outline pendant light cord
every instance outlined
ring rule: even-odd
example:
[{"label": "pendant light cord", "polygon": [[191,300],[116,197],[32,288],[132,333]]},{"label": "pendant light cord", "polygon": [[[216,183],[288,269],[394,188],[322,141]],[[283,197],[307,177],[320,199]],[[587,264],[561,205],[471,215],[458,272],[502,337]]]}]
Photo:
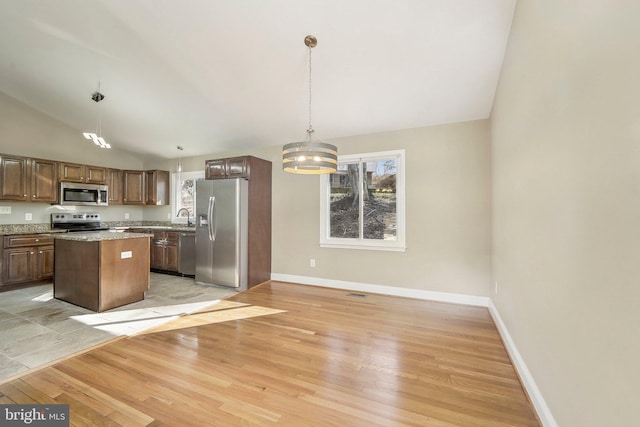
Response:
[{"label": "pendant light cord", "polygon": [[[101,126],[101,111],[100,104],[99,100],[95,102],[99,105],[97,105],[97,124],[96,128],[97,128],[98,137],[102,137]],[[101,82],[99,81],[98,85],[97,94],[101,94],[100,89],[101,91]],[[98,100],[99,98],[100,95],[98,95]]]},{"label": "pendant light cord", "polygon": [[309,118],[309,126],[307,131],[309,135],[309,139],[311,139],[311,132],[313,132],[312,123],[312,67],[312,62],[311,58],[312,52],[312,46],[308,46],[309,53],[308,57],[309,65]]}]

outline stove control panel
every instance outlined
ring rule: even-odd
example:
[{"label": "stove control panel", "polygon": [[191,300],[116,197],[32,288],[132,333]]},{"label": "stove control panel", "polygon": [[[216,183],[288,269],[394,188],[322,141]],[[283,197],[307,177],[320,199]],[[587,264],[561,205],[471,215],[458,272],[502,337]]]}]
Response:
[{"label": "stove control panel", "polygon": [[83,223],[90,222],[100,222],[100,214],[97,212],[66,212],[62,213],[51,213],[51,223],[62,223],[79,222]]}]

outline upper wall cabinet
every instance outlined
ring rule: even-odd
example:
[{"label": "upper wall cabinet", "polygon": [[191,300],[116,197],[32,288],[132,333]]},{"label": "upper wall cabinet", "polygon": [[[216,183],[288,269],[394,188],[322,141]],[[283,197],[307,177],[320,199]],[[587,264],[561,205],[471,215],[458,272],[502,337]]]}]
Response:
[{"label": "upper wall cabinet", "polygon": [[144,192],[144,172],[137,170],[122,170],[123,192],[123,203],[126,204],[142,205],[145,203]]},{"label": "upper wall cabinet", "polygon": [[28,174],[29,170],[28,165],[28,159],[14,156],[3,155],[0,158],[0,199],[5,200],[28,201],[29,197],[29,179]]},{"label": "upper wall cabinet", "polygon": [[99,184],[107,184],[108,177],[106,168],[94,166],[70,163],[60,162],[60,181]]},{"label": "upper wall cabinet", "polygon": [[58,196],[57,162],[43,159],[30,159],[31,166],[30,183],[30,201],[35,202],[40,202],[53,203],[57,202]]},{"label": "upper wall cabinet", "polygon": [[205,163],[205,178],[208,179],[250,178],[250,164],[251,156],[241,156],[243,157],[238,157],[219,159],[207,160]]},{"label": "upper wall cabinet", "polygon": [[121,170],[102,167],[40,159],[35,159],[19,156],[0,154],[0,200],[11,201],[54,203],[58,202],[58,182],[73,182],[105,185],[109,185],[109,204],[152,205],[170,205],[170,175],[168,171],[158,170]]},{"label": "upper wall cabinet", "polygon": [[53,203],[57,201],[57,163],[53,161],[41,159],[32,159],[18,156],[6,155],[0,155],[0,200],[44,202]]},{"label": "upper wall cabinet", "polygon": [[122,170],[123,194],[123,198],[122,203],[126,205],[168,205],[170,202],[170,191],[169,172],[161,170],[137,171],[139,170]]},{"label": "upper wall cabinet", "polygon": [[169,172],[161,170],[150,170],[145,172],[146,194],[145,205],[170,205],[170,187]]},{"label": "upper wall cabinet", "polygon": [[117,169],[108,169],[107,173],[108,175],[108,182],[109,190],[108,194],[109,198],[109,205],[118,205],[123,203],[123,186],[122,171]]}]

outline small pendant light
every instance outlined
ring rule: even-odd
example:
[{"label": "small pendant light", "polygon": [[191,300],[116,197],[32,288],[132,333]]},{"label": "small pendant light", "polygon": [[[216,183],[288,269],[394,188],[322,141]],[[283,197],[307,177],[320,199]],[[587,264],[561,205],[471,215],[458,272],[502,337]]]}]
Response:
[{"label": "small pendant light", "polygon": [[[98,146],[102,148],[110,149],[111,147],[105,140],[102,136],[101,129],[101,116],[100,107],[98,103],[97,110],[97,118],[96,133],[92,133],[84,132],[83,135],[86,139],[90,140]],[[105,97],[100,91],[100,81],[98,84],[98,90],[92,94],[91,99],[97,103],[103,100]]]}]

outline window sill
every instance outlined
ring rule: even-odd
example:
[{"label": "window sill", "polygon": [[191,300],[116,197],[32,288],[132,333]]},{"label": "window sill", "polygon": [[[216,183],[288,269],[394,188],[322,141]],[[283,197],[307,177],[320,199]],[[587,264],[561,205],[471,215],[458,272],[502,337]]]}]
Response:
[{"label": "window sill", "polygon": [[399,252],[406,252],[406,246],[386,246],[370,244],[356,244],[336,243],[320,242],[320,247],[326,248],[347,249],[370,250],[384,251]]}]

